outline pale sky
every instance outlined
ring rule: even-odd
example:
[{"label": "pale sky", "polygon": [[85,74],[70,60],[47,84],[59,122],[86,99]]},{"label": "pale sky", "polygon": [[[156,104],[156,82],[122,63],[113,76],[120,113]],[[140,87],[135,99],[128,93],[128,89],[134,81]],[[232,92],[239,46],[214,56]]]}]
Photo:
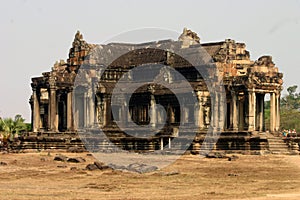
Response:
[{"label": "pale sky", "polygon": [[79,29],[88,43],[102,43],[113,36],[125,31],[147,27],[154,27],[173,30],[179,33],[185,27],[197,32],[203,42],[219,41],[228,38],[241,42],[245,42],[253,60],[255,60],[262,55],[272,55],[274,61],[280,71],[284,73],[284,86],[300,85],[300,65],[298,60],[300,51],[300,2],[295,0],[279,1],[270,0],[234,1],[221,1],[212,0],[208,1],[176,0],[154,0],[144,1],[140,0],[80,1],[60,1],[56,0],[46,1],[31,1],[27,0],[19,1],[8,0],[1,1],[0,14],[0,44],[1,65],[0,82],[1,87],[0,110],[0,117],[13,117],[17,114],[21,114],[29,123],[30,119],[30,111],[29,100],[31,93],[30,81],[32,77],[39,76],[45,71],[49,71],[55,62],[60,59],[66,59],[76,31]]}]

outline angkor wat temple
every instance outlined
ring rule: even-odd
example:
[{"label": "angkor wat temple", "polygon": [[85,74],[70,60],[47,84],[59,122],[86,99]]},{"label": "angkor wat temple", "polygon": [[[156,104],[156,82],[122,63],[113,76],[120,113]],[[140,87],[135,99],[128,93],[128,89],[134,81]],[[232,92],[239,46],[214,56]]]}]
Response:
[{"label": "angkor wat temple", "polygon": [[[32,78],[32,94],[30,101],[32,112],[32,118],[33,134],[45,135],[58,134],[67,135],[83,129],[92,131],[101,128],[111,141],[125,149],[134,150],[150,150],[163,149],[165,145],[170,148],[173,139],[190,131],[195,133],[192,144],[189,149],[197,153],[199,149],[207,131],[217,129],[220,133],[220,137],[214,148],[222,150],[268,150],[268,142],[266,132],[275,133],[279,131],[280,123],[279,104],[283,81],[283,76],[273,62],[271,56],[262,56],[256,60],[251,60],[245,44],[229,39],[220,42],[202,43],[196,33],[185,29],[177,41],[167,40],[137,44],[113,43],[102,45],[89,44],[84,40],[82,35],[77,31],[67,60],[56,62],[50,72],[45,72],[39,77]],[[129,99],[119,90],[113,106],[112,94],[118,82],[126,80],[122,86],[127,89],[139,79],[148,79],[142,75],[129,73],[138,66],[149,66],[149,73],[153,73],[175,89],[171,90],[164,86],[150,82],[137,88]],[[132,131],[130,121],[140,126],[163,127],[160,131],[148,138],[128,135],[128,131]],[[270,94],[270,121],[266,122],[264,103],[266,94]],[[182,87],[182,79],[178,72],[189,82],[192,91]],[[195,52],[202,52],[198,67],[194,62]],[[176,94],[181,94],[185,103],[181,105]],[[196,100],[196,104],[190,100],[191,91]],[[206,66],[205,70],[196,71],[200,65]],[[155,109],[155,104],[160,104],[163,109]],[[223,86],[216,88],[215,83]],[[88,69],[84,74],[81,69]],[[266,131],[265,123],[269,124]],[[119,128],[121,123],[125,128]],[[127,98],[128,104],[124,103]]]}]

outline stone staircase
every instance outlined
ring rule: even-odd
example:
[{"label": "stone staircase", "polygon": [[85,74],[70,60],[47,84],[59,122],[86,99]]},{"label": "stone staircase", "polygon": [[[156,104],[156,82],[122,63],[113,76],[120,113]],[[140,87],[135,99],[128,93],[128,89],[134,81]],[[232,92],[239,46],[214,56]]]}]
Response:
[{"label": "stone staircase", "polygon": [[63,133],[65,134],[59,133],[54,132],[52,133],[49,132],[44,134],[42,133],[27,133],[27,134],[20,137],[18,142],[16,143],[18,144],[13,144],[11,145],[13,150],[45,150],[47,149],[66,150],[70,148],[75,148],[73,147],[84,149],[84,146],[82,142],[76,133]]},{"label": "stone staircase", "polygon": [[266,133],[268,142],[269,150],[272,154],[284,154],[286,155],[295,154],[296,152],[290,148],[289,149],[289,144],[286,143],[284,139],[285,138],[281,136],[280,133],[270,134],[272,133]]}]

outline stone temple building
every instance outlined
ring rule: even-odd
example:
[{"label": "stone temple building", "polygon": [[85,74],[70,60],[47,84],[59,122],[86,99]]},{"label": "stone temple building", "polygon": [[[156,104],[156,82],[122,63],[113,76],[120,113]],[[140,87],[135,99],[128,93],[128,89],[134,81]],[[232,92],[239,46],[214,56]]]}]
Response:
[{"label": "stone temple building", "polygon": [[[229,150],[249,150],[254,149],[261,150],[269,148],[265,132],[275,133],[279,131],[280,124],[279,105],[283,76],[273,62],[271,56],[262,56],[256,60],[251,60],[245,44],[229,39],[219,42],[201,43],[197,34],[185,28],[177,41],[167,40],[138,44],[112,43],[104,45],[89,44],[83,38],[82,34],[77,32],[69,52],[69,56],[66,61],[57,61],[49,72],[45,72],[39,77],[32,78],[32,94],[30,101],[32,112],[32,119],[33,133],[46,134],[64,134],[75,133],[82,128],[90,130],[101,128],[109,137],[115,143],[126,149],[143,150],[163,149],[166,144],[171,146],[171,140],[192,129],[196,133],[189,149],[193,151],[198,151],[207,131],[216,127],[221,134],[215,148]],[[167,87],[156,84],[149,84],[138,88],[131,97],[128,106],[128,113],[124,112],[124,94],[119,94],[117,99],[118,105],[114,105],[116,114],[112,112],[112,92],[121,77],[125,74],[129,74],[127,80],[131,80],[129,71],[140,65],[145,66],[150,63],[169,66],[182,74],[189,82],[197,100],[196,105],[185,98],[185,105],[182,109],[176,97]],[[140,126],[149,125],[155,127],[163,123],[162,130],[149,138],[129,137],[117,124],[125,124],[131,120]],[[172,48],[189,56],[193,50],[200,49],[206,52],[202,59],[213,63],[218,72],[211,70],[209,64],[204,74],[197,72],[190,60],[182,58],[178,53],[173,53]],[[180,90],[181,84],[176,75],[167,68],[161,68],[157,71],[154,66],[154,71],[174,87],[176,91],[184,96],[186,91]],[[265,95],[270,95],[270,120],[268,130],[266,130],[264,112]],[[218,95],[223,92],[217,90],[213,93],[209,89],[209,85],[213,86],[214,82],[222,82],[224,99]],[[110,61],[105,71],[101,71],[102,62],[110,57],[117,58]],[[164,112],[149,110],[155,104],[159,104],[164,108]],[[85,75],[80,74],[80,68],[90,69]],[[180,126],[185,127],[183,132],[178,131]],[[75,87],[76,82],[82,81],[79,87]],[[126,130],[130,131],[130,126],[125,125]],[[90,52],[98,52],[97,57]],[[115,56],[111,56],[112,52],[115,52]],[[211,85],[208,79],[213,80]],[[127,88],[126,83],[123,88]]]}]

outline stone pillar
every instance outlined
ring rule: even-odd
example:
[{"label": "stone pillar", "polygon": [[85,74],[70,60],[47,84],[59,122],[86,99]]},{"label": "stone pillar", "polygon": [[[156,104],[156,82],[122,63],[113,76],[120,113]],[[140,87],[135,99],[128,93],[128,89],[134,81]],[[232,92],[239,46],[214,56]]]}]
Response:
[{"label": "stone pillar", "polygon": [[248,122],[249,121],[248,127],[248,131],[254,131],[256,126],[255,121],[256,123],[256,96],[255,92],[249,91],[248,94],[248,106],[249,110],[248,115],[249,118]]},{"label": "stone pillar", "polygon": [[218,102],[219,100],[218,107],[218,111],[219,109],[218,115],[219,113],[218,118],[218,128],[221,130],[225,130],[225,120],[226,116],[225,109],[227,109],[226,96],[225,99],[222,95],[218,95]]},{"label": "stone pillar", "polygon": [[92,88],[89,88],[87,96],[88,108],[89,112],[87,113],[88,119],[88,126],[90,127],[94,127],[95,123],[95,101],[93,93]]},{"label": "stone pillar", "polygon": [[86,90],[83,94],[83,120],[82,118],[83,122],[83,127],[85,127],[85,129],[88,125],[88,111],[89,113],[88,107],[88,103],[87,101],[88,99]]},{"label": "stone pillar", "polygon": [[275,127],[275,131],[279,131],[280,125],[280,94],[278,93],[275,94],[276,106],[276,117],[275,121],[276,119],[275,123],[276,123]]},{"label": "stone pillar", "polygon": [[151,94],[150,106],[151,110],[150,117],[150,124],[152,127],[156,127],[157,119],[156,107],[156,103],[154,94]]},{"label": "stone pillar", "polygon": [[[121,116],[120,120],[124,127],[127,127],[128,121],[128,117],[132,117],[131,116],[129,112],[129,106],[127,107],[126,98],[125,96],[122,101],[123,101],[121,107]],[[126,106],[127,108],[126,110]]]},{"label": "stone pillar", "polygon": [[[243,101],[239,101],[238,104],[239,108],[238,106],[239,118],[239,124],[238,122],[239,131],[243,131],[245,129],[244,124],[245,116],[244,118],[245,114],[244,107],[244,103],[245,99],[240,99]],[[241,98],[245,98],[245,96],[243,97],[239,97]]]},{"label": "stone pillar", "polygon": [[231,113],[232,117],[232,125],[233,131],[238,131],[238,122],[239,118],[238,120],[239,115],[237,101],[237,96],[236,92],[232,92],[232,115]]},{"label": "stone pillar", "polygon": [[271,93],[270,96],[270,132],[274,132],[275,131],[276,119],[276,100],[275,93]]},{"label": "stone pillar", "polygon": [[49,103],[49,113],[50,129],[52,131],[58,131],[58,127],[57,110],[57,102],[56,89],[57,89],[54,85],[50,85]]},{"label": "stone pillar", "polygon": [[210,100],[209,99],[208,97],[204,97],[203,100],[203,114],[204,128],[208,128],[208,125],[211,124],[211,107],[206,103]]},{"label": "stone pillar", "polygon": [[73,112],[73,90],[71,89],[69,89],[67,95],[67,130],[70,131],[74,131],[74,127]]},{"label": "stone pillar", "polygon": [[33,132],[38,132],[40,129],[40,108],[37,92],[37,88],[33,88]]},{"label": "stone pillar", "polygon": [[196,110],[194,111],[198,113],[195,113],[195,119],[196,127],[197,125],[200,129],[204,129],[204,106],[203,108],[204,104],[204,100],[202,96],[201,98],[201,95],[198,91],[197,95],[198,101],[199,102],[197,108],[198,109],[194,109]]},{"label": "stone pillar", "polygon": [[108,101],[107,103],[108,99],[109,98],[104,97],[103,99],[103,103],[102,101],[103,105],[102,114],[101,112],[102,116],[103,124],[102,122],[103,127],[107,125],[107,109]]},{"label": "stone pillar", "polygon": [[164,150],[164,148],[163,137],[161,137],[160,140],[160,150]]},{"label": "stone pillar", "polygon": [[171,138],[169,136],[168,141],[168,148],[171,149]]},{"label": "stone pillar", "polygon": [[198,113],[199,111],[198,120],[198,124],[200,129],[204,129],[205,125],[204,124],[204,106],[203,99],[200,100],[199,108]]},{"label": "stone pillar", "polygon": [[169,123],[174,123],[175,119],[174,111],[172,106],[169,104],[168,107],[168,113],[169,119]]},{"label": "stone pillar", "polygon": [[261,94],[259,97],[259,104],[258,102],[259,106],[258,104],[259,110],[259,131],[264,131],[264,94]]},{"label": "stone pillar", "polygon": [[213,122],[213,126],[215,130],[218,126],[219,118],[218,120],[219,112],[219,101],[218,96],[219,95],[215,94],[215,97],[213,101],[214,102],[212,106],[213,114],[213,119],[212,117]]}]

